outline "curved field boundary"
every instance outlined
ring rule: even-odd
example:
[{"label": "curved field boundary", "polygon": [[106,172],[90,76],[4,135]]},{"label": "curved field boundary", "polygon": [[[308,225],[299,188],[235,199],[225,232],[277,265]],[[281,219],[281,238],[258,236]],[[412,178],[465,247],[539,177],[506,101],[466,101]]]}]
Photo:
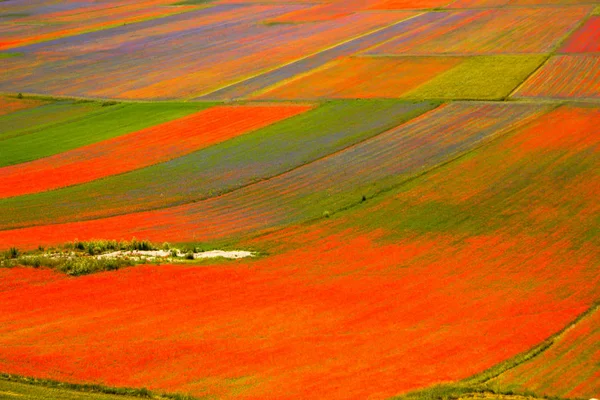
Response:
[{"label": "curved field boundary", "polygon": [[161,124],[112,139],[27,163],[0,168],[0,198],[40,192],[83,183],[109,176],[119,174],[176,158],[214,144],[249,132],[309,110],[312,106],[291,105],[287,106],[219,106],[207,109],[183,118]]},{"label": "curved field boundary", "polygon": [[434,13],[415,15],[411,13],[407,13],[403,16],[407,19],[394,24],[368,33],[304,58],[279,67],[264,73],[227,86],[199,98],[201,100],[214,100],[239,99],[261,91],[280,82],[286,81],[299,75],[320,67],[340,57],[352,55],[353,53],[367,49],[392,38],[407,30],[413,29],[437,17]]},{"label": "curved field boundary", "polygon": [[431,102],[411,103],[396,101],[368,100],[327,102],[314,109],[246,135],[240,136],[170,161],[127,173],[80,185],[48,192],[0,200],[0,228],[43,224],[104,217],[120,214],[178,205],[211,197],[275,176],[355,144],[396,126],[434,107]]},{"label": "curved field boundary", "polygon": [[553,339],[548,348],[538,354],[533,358],[503,373],[488,383],[492,386],[499,387],[505,390],[522,390],[533,391],[538,394],[548,396],[561,396],[571,398],[592,398],[600,394],[600,307],[597,303],[583,318]]},{"label": "curved field boundary", "polygon": [[0,117],[0,141],[14,137],[24,135],[59,124],[85,117],[95,112],[102,111],[100,103],[95,102],[75,103],[68,101],[60,101],[41,105],[42,106],[22,110]]},{"label": "curved field boundary", "polygon": [[14,137],[2,141],[0,149],[0,167],[26,162],[46,157],[143,129],[160,123],[179,118],[208,107],[213,104],[151,103],[130,103],[109,106],[100,111],[76,120],[50,126],[27,135]]},{"label": "curved field boundary", "polygon": [[560,55],[551,58],[514,93],[512,97],[545,98],[572,99],[600,99],[600,55]]},{"label": "curved field boundary", "polygon": [[97,220],[2,231],[0,235],[0,247],[29,247],[45,244],[62,242],[74,239],[143,237],[152,240],[186,241],[222,237],[321,217],[325,211],[332,212],[355,204],[365,197],[371,197],[404,181],[419,172],[450,159],[482,142],[527,122],[548,110],[542,106],[511,104],[492,104],[478,105],[454,103],[425,114],[409,122],[333,155],[306,165],[274,178],[245,187],[222,196],[187,205],[161,210],[138,213]]},{"label": "curved field boundary", "polygon": [[97,384],[77,384],[61,381],[57,381],[6,374],[0,374],[0,395],[7,394],[11,400],[15,397],[22,400],[54,399],[67,400],[138,400],[141,398],[148,398],[156,400],[200,400],[195,397],[185,394],[170,394],[152,392],[145,388],[135,388],[109,387]]},{"label": "curved field boundary", "polygon": [[[598,158],[585,125],[576,130],[577,138],[554,125],[570,108],[560,107],[535,119],[535,106],[516,104],[493,104],[495,114],[480,104],[470,103],[471,118],[455,104],[419,117],[413,124],[446,115],[446,123],[430,127],[433,132],[454,126],[440,143],[440,133],[431,134],[434,146],[451,145],[453,136],[465,126],[475,132],[483,119],[490,129],[504,114],[507,124],[497,123],[502,132],[517,122],[513,106],[534,118],[530,123],[448,163],[430,170],[386,195],[334,217],[303,225],[296,225],[249,242],[271,250],[271,256],[228,264],[197,266],[142,266],[72,279],[55,273],[56,281],[41,285],[21,285],[25,274],[33,281],[52,280],[49,270],[16,268],[0,272],[0,285],[7,288],[0,303],[0,340],[4,372],[121,386],[142,386],[226,398],[231,395],[280,399],[383,398],[439,382],[462,380],[531,348],[567,325],[597,298],[599,238],[588,233],[599,213],[597,199]],[[147,213],[146,224],[173,238],[185,222],[206,211],[208,201],[194,209],[182,208],[160,222],[156,213]],[[214,226],[198,224],[183,235],[201,234]],[[389,158],[410,161],[410,154],[395,150]],[[595,112],[576,108],[570,119]],[[107,223],[104,230],[89,231],[100,236],[111,232]],[[64,234],[63,226],[53,226],[55,237]],[[428,149],[432,144],[423,140],[419,149]],[[238,210],[232,197],[229,212]]]},{"label": "curved field boundary", "polygon": [[28,99],[19,99],[0,96],[0,117],[17,111],[38,107],[46,103],[44,101]]}]

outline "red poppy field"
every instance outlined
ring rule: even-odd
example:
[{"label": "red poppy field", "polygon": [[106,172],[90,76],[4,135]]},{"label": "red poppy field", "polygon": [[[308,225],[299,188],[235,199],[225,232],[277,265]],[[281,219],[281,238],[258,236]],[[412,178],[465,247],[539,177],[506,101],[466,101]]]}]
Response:
[{"label": "red poppy field", "polygon": [[129,400],[135,398],[176,399],[419,399],[586,400],[600,397],[600,73],[598,47],[598,4],[596,0],[288,0],[110,0],[104,1],[0,0],[0,225],[0,399]]},{"label": "red poppy field", "polygon": [[[126,172],[176,158],[238,135],[257,129],[307,110],[308,106],[267,107],[261,106],[226,106],[212,108],[184,118],[154,126],[144,130],[27,163],[0,169],[0,197],[8,197],[60,188]],[[80,171],[86,171],[83,176]]]}]

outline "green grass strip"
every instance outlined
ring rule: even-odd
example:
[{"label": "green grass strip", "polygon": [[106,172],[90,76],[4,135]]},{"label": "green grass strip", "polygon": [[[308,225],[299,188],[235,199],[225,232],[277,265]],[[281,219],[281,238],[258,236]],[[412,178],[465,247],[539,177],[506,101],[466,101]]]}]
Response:
[{"label": "green grass strip", "polygon": [[23,56],[23,53],[15,52],[10,52],[6,53],[0,53],[0,59],[8,58],[17,57]]},{"label": "green grass strip", "polygon": [[59,124],[73,121],[80,118],[85,117],[95,112],[106,111],[98,102],[80,102],[64,101],[41,105],[41,106],[14,112],[6,115],[0,116],[0,141],[27,134]]},{"label": "green grass strip", "polygon": [[[27,135],[14,137],[2,141],[0,149],[0,167],[21,163],[49,156],[146,128],[160,123],[179,118],[208,107],[208,103],[129,103],[107,106],[103,110],[73,122],[51,126]],[[0,130],[9,131],[7,127],[0,122]]]},{"label": "green grass strip", "polygon": [[197,398],[189,395],[156,393],[144,388],[123,388],[111,387],[95,384],[76,384],[45,379],[39,379],[7,374],[0,374],[0,399],[41,400],[54,400],[58,399],[63,400],[130,400],[144,398],[152,399],[175,400],[196,400]]},{"label": "green grass strip", "polygon": [[401,97],[413,99],[437,99],[441,100],[452,99],[473,100],[477,99],[484,100],[500,100],[505,98],[539,66],[545,61],[546,55],[497,55],[492,56],[475,56],[466,58],[462,63],[407,93]]}]

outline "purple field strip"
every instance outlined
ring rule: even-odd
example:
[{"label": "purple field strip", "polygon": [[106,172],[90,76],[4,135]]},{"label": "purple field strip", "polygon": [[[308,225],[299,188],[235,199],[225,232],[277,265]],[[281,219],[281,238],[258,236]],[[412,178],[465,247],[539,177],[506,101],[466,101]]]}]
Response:
[{"label": "purple field strip", "polygon": [[274,15],[279,15],[294,10],[300,9],[305,6],[292,6],[288,5],[280,6],[263,6],[220,5],[180,14],[164,17],[157,20],[152,20],[79,35],[61,38],[46,42],[33,44],[15,48],[15,50],[24,53],[57,53],[64,52],[70,54],[76,53],[85,54],[92,45],[101,45],[105,50],[117,51],[130,43],[140,43],[148,45],[156,45],[167,40],[190,34],[204,34],[215,29],[222,29],[239,24],[248,23],[254,23]]},{"label": "purple field strip", "polygon": [[[13,50],[24,53],[23,57],[3,61],[20,66],[16,72],[0,83],[1,90],[10,90],[22,87],[21,91],[39,91],[41,84],[46,92],[71,86],[88,84],[92,88],[103,88],[105,81],[97,79],[99,68],[105,76],[111,74],[111,85],[119,84],[119,79],[126,82],[131,80],[130,76],[121,76],[125,70],[141,76],[154,70],[163,71],[167,75],[173,72],[160,63],[165,62],[172,68],[190,64],[190,68],[199,68],[194,63],[206,62],[206,55],[215,57],[216,49],[225,46],[235,48],[236,41],[241,41],[259,27],[255,24],[262,19],[282,14],[298,8],[293,6],[273,6],[269,7],[224,5],[107,30],[94,32],[21,47]],[[201,59],[197,57],[198,50],[205,53]],[[147,62],[151,56],[153,63]]]},{"label": "purple field strip", "polygon": [[[209,90],[212,83],[217,87],[242,75],[248,74],[305,56],[311,53],[334,45],[350,37],[387,25],[395,16],[371,13],[357,14],[336,20],[306,25],[283,25],[269,26],[261,24],[262,20],[294,10],[300,6],[219,6],[143,23],[18,48],[25,56],[9,61],[7,79],[0,83],[0,90],[100,97],[113,97],[125,93],[134,98],[147,96],[135,92],[160,81],[181,78],[180,85],[188,85],[190,91],[198,93]],[[111,86],[98,79],[99,73],[111,77]],[[187,79],[188,74],[199,74],[200,81],[194,86],[194,79]]]},{"label": "purple field strip", "polygon": [[591,6],[571,7],[551,7],[475,10],[448,12],[447,17],[433,22],[419,31],[408,32],[395,39],[369,50],[366,54],[375,55],[409,55],[456,54],[460,55],[479,54],[498,54],[545,53],[549,52],[591,12]]},{"label": "purple field strip", "polygon": [[72,10],[79,8],[85,8],[90,6],[90,2],[59,1],[55,0],[13,0],[0,3],[0,14],[25,13],[31,15],[41,15],[56,12]]},{"label": "purple field strip", "polygon": [[255,92],[266,88],[284,80],[319,67],[339,57],[349,56],[397,36],[405,32],[417,30],[422,26],[443,17],[442,13],[425,13],[361,37],[326,50],[260,75],[235,84],[198,98],[198,100],[207,100],[218,101],[244,98]]},{"label": "purple field strip", "polygon": [[482,11],[469,11],[448,12],[428,13],[431,17],[422,21],[422,24],[411,27],[396,37],[382,44],[373,47],[364,52],[365,55],[378,55],[396,52],[399,47],[410,45],[415,46],[421,43],[424,43],[437,35],[442,34],[446,31],[450,31],[458,28],[465,24],[465,22],[473,19],[480,15]]},{"label": "purple field strip", "polygon": [[[11,48],[20,46],[22,47],[34,42],[52,40],[62,36],[70,36],[83,33],[87,30],[105,29],[111,26],[117,26],[150,18],[155,18],[190,10],[192,8],[163,7],[163,3],[169,3],[171,0],[145,0],[134,4],[121,1],[113,3],[85,3],[67,2],[61,7],[44,10],[34,9],[35,13],[26,12],[4,13],[5,17],[0,19],[0,24],[3,33],[0,39],[0,44],[12,40]],[[4,14],[0,12],[0,18]]]},{"label": "purple field strip", "polygon": [[[343,151],[269,180],[252,185],[219,197],[188,205],[160,211],[177,217],[184,216],[188,224],[199,227],[198,236],[210,238],[272,227],[321,217],[323,210],[335,211],[359,202],[361,195],[369,196],[398,184],[417,173],[467,151],[483,141],[516,128],[546,112],[548,108],[544,106],[519,104],[489,104],[479,105],[455,103],[430,112],[407,123]],[[244,221],[236,227],[235,221]]]}]

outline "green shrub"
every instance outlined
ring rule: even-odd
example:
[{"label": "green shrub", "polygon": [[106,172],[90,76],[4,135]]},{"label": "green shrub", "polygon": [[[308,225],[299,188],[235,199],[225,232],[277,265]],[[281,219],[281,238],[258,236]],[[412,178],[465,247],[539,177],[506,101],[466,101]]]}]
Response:
[{"label": "green shrub", "polygon": [[15,259],[19,257],[20,253],[20,251],[15,247],[11,247],[8,252],[7,254],[9,259]]}]

